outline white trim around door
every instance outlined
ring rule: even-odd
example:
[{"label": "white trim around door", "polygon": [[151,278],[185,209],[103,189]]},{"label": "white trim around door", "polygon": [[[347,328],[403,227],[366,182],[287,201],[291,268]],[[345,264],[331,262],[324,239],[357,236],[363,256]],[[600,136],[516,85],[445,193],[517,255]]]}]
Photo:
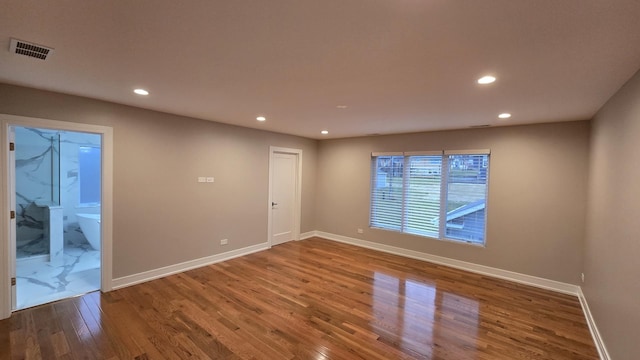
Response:
[{"label": "white trim around door", "polygon": [[303,151],[300,149],[296,149],[270,146],[269,151],[269,184],[268,209],[268,246],[272,247],[272,219],[272,208],[273,198],[272,196],[274,155],[277,154],[288,154],[295,155],[297,160],[296,169],[296,184],[294,206],[294,221],[293,240],[299,240],[300,236],[301,209],[302,167],[302,159]]},{"label": "white trim around door", "polygon": [[12,312],[11,285],[10,277],[12,263],[10,259],[10,210],[10,197],[11,185],[9,181],[9,127],[14,126],[42,128],[93,133],[102,135],[102,160],[101,237],[101,291],[106,292],[112,290],[112,228],[113,220],[112,216],[113,202],[113,131],[111,127],[26,117],[12,115],[0,114],[0,162],[0,183],[5,184],[0,187],[0,223],[2,224],[0,234],[0,319],[8,318]]}]

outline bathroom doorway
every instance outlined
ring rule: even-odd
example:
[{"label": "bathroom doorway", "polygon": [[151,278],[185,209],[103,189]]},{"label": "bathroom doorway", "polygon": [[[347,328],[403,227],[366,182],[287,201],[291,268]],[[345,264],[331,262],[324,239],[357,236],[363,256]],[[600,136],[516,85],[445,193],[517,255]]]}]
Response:
[{"label": "bathroom doorway", "polygon": [[9,126],[9,137],[13,143],[9,166],[13,189],[10,195],[15,209],[15,229],[12,233],[12,256],[15,266],[15,292],[12,301],[12,310],[18,310],[101,289],[101,224],[102,138],[101,134],[56,129],[21,126]]}]

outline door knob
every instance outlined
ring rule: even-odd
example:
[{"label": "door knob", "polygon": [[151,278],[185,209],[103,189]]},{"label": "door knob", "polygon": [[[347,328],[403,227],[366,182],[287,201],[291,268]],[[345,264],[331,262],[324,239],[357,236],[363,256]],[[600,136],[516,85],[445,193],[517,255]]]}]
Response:
[{"label": "door knob", "polygon": [[274,202],[272,202],[272,206],[277,206],[278,204]]}]

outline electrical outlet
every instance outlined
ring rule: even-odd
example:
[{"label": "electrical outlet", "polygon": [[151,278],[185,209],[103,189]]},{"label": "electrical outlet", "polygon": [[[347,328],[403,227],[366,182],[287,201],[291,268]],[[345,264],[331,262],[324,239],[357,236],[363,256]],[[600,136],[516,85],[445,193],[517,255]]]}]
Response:
[{"label": "electrical outlet", "polygon": [[584,273],[581,273],[581,280],[583,284],[585,281],[585,277]]},{"label": "electrical outlet", "polygon": [[199,183],[203,183],[206,182],[206,178],[204,177],[198,177],[197,180]]},{"label": "electrical outlet", "polygon": [[227,245],[228,243],[228,239],[222,239],[221,241],[220,239],[220,244],[223,245]]},{"label": "electrical outlet", "polygon": [[359,234],[363,234],[363,229],[359,228],[357,230],[358,235]]},{"label": "electrical outlet", "polygon": [[214,177],[206,177],[206,182],[209,183],[213,183],[214,181]]}]

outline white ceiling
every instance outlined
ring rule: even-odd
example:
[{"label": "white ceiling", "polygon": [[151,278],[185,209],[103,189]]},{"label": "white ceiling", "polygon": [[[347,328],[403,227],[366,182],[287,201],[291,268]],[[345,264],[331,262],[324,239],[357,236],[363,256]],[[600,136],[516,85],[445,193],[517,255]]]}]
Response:
[{"label": "white ceiling", "polygon": [[[461,128],[485,124],[502,125],[589,119],[640,67],[640,1],[632,0],[313,0],[116,0],[108,1],[86,0],[49,1],[35,0],[0,0],[0,82],[56,91],[209,120],[315,138],[329,138]],[[44,61],[9,53],[10,37],[55,48],[54,55]],[[474,81],[488,72],[499,78],[493,85],[481,86]],[[148,89],[152,94],[145,98],[131,93],[136,86]],[[496,119],[499,112],[514,113],[508,121]],[[263,124],[254,120],[259,114],[268,117]],[[319,134],[324,128],[331,132],[327,137]]]}]

